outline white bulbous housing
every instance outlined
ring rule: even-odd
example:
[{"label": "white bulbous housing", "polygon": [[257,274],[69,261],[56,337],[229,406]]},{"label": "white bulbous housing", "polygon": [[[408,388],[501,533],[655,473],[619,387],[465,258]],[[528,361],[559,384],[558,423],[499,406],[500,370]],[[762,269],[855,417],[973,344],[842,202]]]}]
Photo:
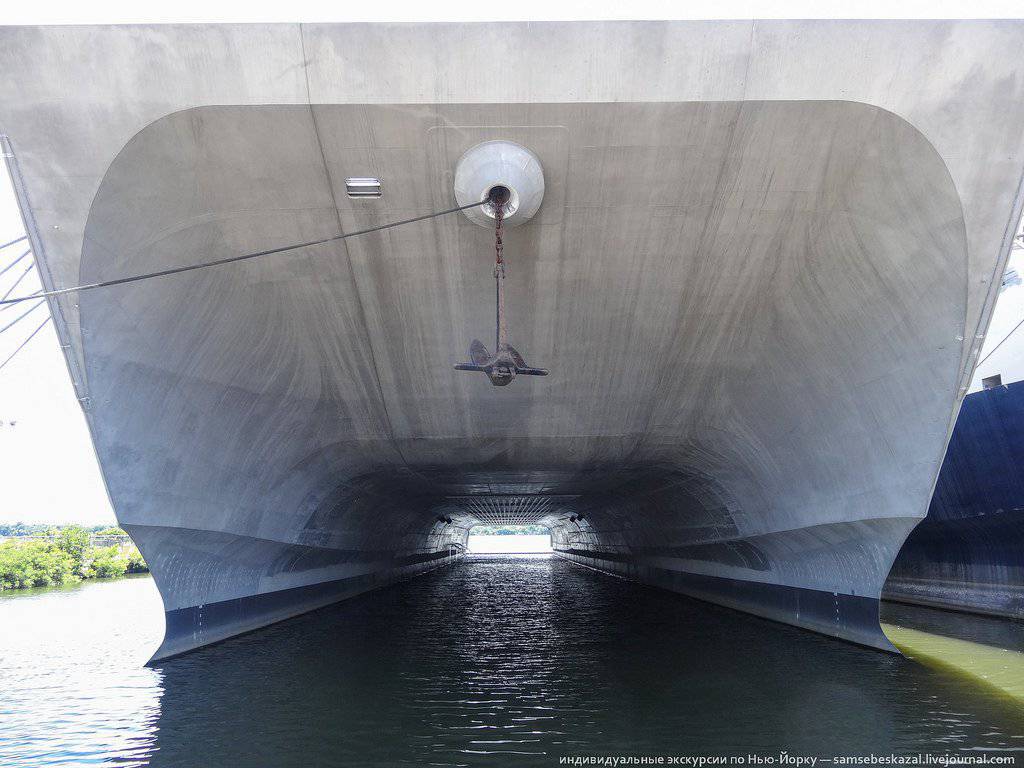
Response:
[{"label": "white bulbous housing", "polygon": [[[473,202],[486,200],[492,187],[503,186],[509,190],[509,200],[505,207],[504,225],[508,227],[516,226],[529,220],[538,210],[543,199],[545,187],[542,167],[536,155],[521,145],[508,141],[494,140],[481,143],[468,150],[460,159],[456,167],[454,186],[455,196],[459,205],[467,205]],[[464,210],[465,214],[475,223],[489,228],[494,226],[495,211],[491,205]]]}]

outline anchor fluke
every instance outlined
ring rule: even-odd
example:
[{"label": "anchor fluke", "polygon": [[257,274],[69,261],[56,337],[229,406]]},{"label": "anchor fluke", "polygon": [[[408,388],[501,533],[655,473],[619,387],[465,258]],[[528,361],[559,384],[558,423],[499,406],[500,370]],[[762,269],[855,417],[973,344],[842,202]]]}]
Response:
[{"label": "anchor fluke", "polygon": [[548,370],[529,366],[518,352],[509,345],[505,344],[498,353],[492,356],[488,352],[485,346],[478,340],[473,340],[469,350],[470,363],[461,363],[454,365],[454,369],[462,371],[484,372],[494,386],[507,386],[518,374],[534,376],[548,376]]},{"label": "anchor fluke", "polygon": [[532,367],[527,364],[519,352],[511,345],[507,345],[507,349],[515,363],[516,374],[539,376],[545,376],[549,373],[548,369]]},{"label": "anchor fluke", "polygon": [[455,364],[453,369],[466,371],[487,372],[487,365],[491,357],[483,343],[474,338],[469,349],[469,357],[472,362]]}]

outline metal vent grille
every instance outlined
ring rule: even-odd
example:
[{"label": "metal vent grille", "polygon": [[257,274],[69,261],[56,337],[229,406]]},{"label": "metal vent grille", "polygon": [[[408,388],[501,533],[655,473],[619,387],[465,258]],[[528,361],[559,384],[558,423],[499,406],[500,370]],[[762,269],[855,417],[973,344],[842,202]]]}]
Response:
[{"label": "metal vent grille", "polygon": [[480,495],[470,496],[448,497],[450,501],[462,508],[466,513],[475,518],[477,523],[488,525],[524,525],[535,524],[554,513],[560,505],[558,497],[535,495]]},{"label": "metal vent grille", "polygon": [[382,196],[382,187],[380,179],[369,177],[350,177],[346,179],[346,190],[349,196],[353,198],[375,198]]}]

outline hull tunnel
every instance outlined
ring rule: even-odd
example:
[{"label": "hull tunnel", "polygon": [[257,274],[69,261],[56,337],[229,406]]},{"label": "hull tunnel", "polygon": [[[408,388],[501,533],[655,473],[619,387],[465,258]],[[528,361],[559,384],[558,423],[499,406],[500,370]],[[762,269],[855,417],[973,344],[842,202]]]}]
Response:
[{"label": "hull tunnel", "polygon": [[[49,299],[117,518],[141,547],[165,602],[168,632],[155,658],[171,656],[454,561],[477,523],[539,523],[551,528],[555,553],[574,562],[877,648],[892,649],[878,626],[878,597],[900,546],[925,512],[980,345],[1017,218],[1024,153],[1024,64],[1004,52],[1024,47],[1024,25],[976,22],[589,23],[562,24],[149,27],[0,30],[0,111],[8,163],[47,287],[65,288],[315,241],[452,208],[458,158],[485,141],[515,142],[543,166],[544,198],[533,217],[504,233],[507,340],[551,373],[494,388],[484,376],[456,372],[470,340],[494,329],[494,233],[459,213],[220,266]],[[495,51],[503,58],[500,84],[479,75]]]}]

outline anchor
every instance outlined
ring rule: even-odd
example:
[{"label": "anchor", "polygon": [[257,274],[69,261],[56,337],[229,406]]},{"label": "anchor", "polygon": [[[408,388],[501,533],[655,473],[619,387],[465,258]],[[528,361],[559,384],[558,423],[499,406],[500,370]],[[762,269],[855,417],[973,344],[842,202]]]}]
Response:
[{"label": "anchor", "polygon": [[533,376],[548,376],[549,370],[529,366],[519,352],[507,342],[507,330],[505,318],[504,284],[505,268],[503,257],[502,226],[505,208],[511,195],[507,188],[499,185],[491,188],[487,196],[495,214],[495,260],[494,275],[496,283],[496,323],[495,354],[491,355],[481,340],[475,339],[471,342],[468,354],[471,362],[453,365],[456,370],[482,372],[486,374],[494,386],[508,386],[517,374]]}]

